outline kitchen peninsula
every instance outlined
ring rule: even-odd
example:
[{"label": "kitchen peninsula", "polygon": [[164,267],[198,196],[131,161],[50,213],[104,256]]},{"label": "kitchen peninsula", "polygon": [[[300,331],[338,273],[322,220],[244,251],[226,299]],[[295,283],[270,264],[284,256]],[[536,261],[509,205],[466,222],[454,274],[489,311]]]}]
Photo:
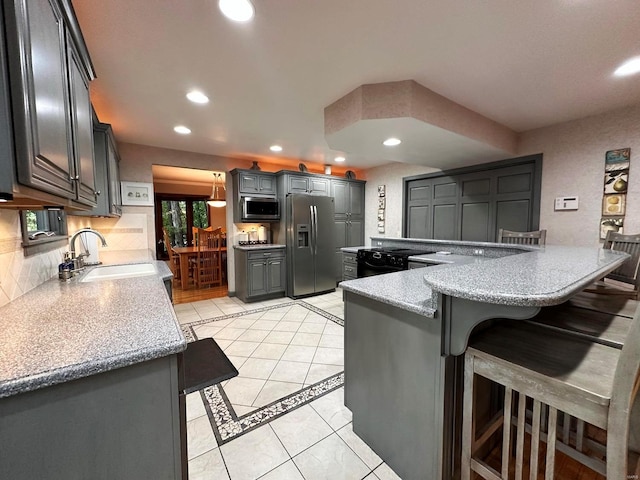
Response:
[{"label": "kitchen peninsula", "polygon": [[345,404],[353,413],[353,429],[404,480],[453,478],[459,458],[462,380],[462,359],[471,330],[482,322],[496,318],[526,319],[535,316],[544,307],[561,303],[588,285],[616,268],[628,258],[627,254],[595,248],[550,246],[543,248],[489,243],[372,238],[373,245],[384,247],[401,247],[419,250],[445,250],[464,255],[482,252],[482,261],[470,261],[410,270],[342,282],[345,304]]},{"label": "kitchen peninsula", "polygon": [[181,477],[181,454],[178,387],[178,354],[187,347],[177,321],[164,282],[173,278],[165,262],[148,262],[155,272],[143,276],[88,282],[82,281],[96,269],[90,269],[67,282],[52,279],[0,309],[0,448],[0,478],[23,479],[129,479],[148,478],[174,480]]}]

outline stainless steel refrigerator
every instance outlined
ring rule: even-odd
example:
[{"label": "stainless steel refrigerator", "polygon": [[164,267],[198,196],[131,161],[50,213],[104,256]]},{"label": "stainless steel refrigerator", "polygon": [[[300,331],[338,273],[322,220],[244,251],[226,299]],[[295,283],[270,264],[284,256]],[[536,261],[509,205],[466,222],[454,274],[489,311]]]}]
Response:
[{"label": "stainless steel refrigerator", "polygon": [[334,290],[336,284],[334,258],[335,254],[335,246],[334,199],[330,197],[299,194],[289,194],[286,198],[286,214],[287,288],[287,295],[294,298],[316,294]]}]

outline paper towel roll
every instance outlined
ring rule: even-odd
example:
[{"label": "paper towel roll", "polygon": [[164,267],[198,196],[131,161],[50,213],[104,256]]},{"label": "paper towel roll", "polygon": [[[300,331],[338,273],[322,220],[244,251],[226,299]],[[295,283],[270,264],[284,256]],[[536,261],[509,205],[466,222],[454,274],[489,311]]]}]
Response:
[{"label": "paper towel roll", "polygon": [[267,233],[266,227],[265,227],[261,225],[258,229],[258,241],[263,242],[267,240]]}]

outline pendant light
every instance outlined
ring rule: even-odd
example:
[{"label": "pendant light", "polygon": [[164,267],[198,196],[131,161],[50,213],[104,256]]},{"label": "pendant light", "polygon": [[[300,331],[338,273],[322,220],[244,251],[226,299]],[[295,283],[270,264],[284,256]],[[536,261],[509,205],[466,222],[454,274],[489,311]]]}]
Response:
[{"label": "pendant light", "polygon": [[207,204],[213,207],[217,208],[226,207],[226,191],[224,185],[221,184],[221,173],[213,173],[214,177],[214,182],[211,196],[210,197],[207,202]]}]

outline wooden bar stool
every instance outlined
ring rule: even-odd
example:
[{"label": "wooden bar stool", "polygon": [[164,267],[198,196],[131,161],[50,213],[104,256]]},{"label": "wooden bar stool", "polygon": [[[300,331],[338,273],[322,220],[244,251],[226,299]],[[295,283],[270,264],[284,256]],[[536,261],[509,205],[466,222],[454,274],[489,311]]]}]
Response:
[{"label": "wooden bar stool", "polygon": [[544,246],[546,242],[546,229],[527,232],[521,232],[499,229],[498,236],[498,242],[501,243],[522,244],[527,245],[535,245]]},{"label": "wooden bar stool", "polygon": [[[552,331],[526,322],[501,321],[496,325],[474,336],[465,354],[465,360],[461,472],[463,480],[471,479],[471,471],[487,480],[509,479],[513,422],[516,430],[515,479],[521,480],[527,459],[531,479],[538,479],[539,442],[546,442],[545,479],[553,480],[556,448],[611,480],[618,480],[627,478],[627,466],[630,414],[639,385],[640,353],[640,310],[638,308],[622,348],[601,344],[568,333]],[[564,443],[556,443],[558,414],[566,414],[607,431],[606,460],[602,461]],[[477,436],[474,414],[474,379],[477,374],[505,387],[503,414],[498,421]],[[500,473],[478,456],[478,452],[502,424],[502,459]],[[531,435],[530,455],[525,456],[525,432]],[[532,404],[531,421],[527,420],[527,404]]]}]

